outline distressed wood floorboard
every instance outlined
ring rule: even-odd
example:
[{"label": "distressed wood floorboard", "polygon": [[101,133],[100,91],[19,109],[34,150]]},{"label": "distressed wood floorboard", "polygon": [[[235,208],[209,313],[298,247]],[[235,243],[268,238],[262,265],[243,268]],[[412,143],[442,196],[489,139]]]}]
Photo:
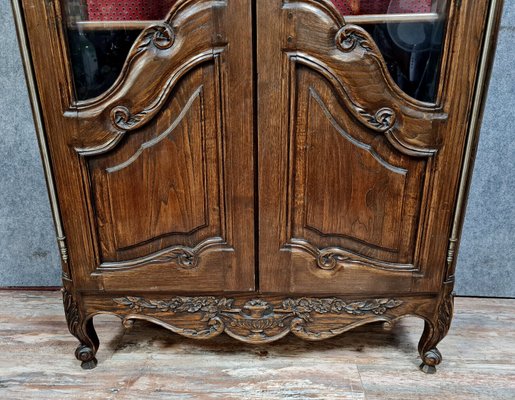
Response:
[{"label": "distressed wood floorboard", "polygon": [[243,344],[224,336],[206,342],[184,339],[161,328],[144,322],[137,322],[132,329],[124,330],[117,317],[97,316],[95,322],[101,342],[98,368],[83,372],[73,355],[77,343],[67,330],[59,292],[36,292],[0,291],[0,399],[298,399],[465,399],[515,400],[515,300],[456,298],[456,313],[450,333],[440,346],[444,359],[436,375],[425,375],[418,371],[417,345],[422,329],[422,321],[412,318],[403,319],[390,331],[384,331],[380,325],[367,326],[326,341],[315,343],[289,337],[273,344],[256,346]]}]

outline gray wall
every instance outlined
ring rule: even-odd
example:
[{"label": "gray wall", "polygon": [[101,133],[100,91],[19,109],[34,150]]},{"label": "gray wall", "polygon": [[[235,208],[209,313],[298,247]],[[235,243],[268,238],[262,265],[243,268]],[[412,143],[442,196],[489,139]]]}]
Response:
[{"label": "gray wall", "polygon": [[60,285],[59,260],[53,225],[32,118],[19,52],[11,9],[9,0],[0,0],[0,105],[0,286],[31,286]]},{"label": "gray wall", "polygon": [[[515,1],[507,0],[505,7],[500,38],[481,137],[458,265],[457,293],[464,295],[498,296],[515,297],[515,132],[511,116],[515,109],[515,74],[513,66],[515,42]],[[1,129],[0,138],[0,286],[39,286],[60,284],[59,259],[48,200],[16,40],[9,0],[0,0],[0,55],[0,125]]]},{"label": "gray wall", "polygon": [[497,50],[485,111],[475,166],[458,260],[457,281],[457,293],[466,295],[515,297],[515,127],[512,116],[515,111],[515,0],[505,0],[505,4]]}]

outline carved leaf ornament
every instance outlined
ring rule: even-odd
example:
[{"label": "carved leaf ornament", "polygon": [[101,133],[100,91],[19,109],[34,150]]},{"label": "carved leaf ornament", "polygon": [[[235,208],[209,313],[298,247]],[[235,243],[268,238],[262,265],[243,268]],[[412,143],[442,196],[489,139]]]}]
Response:
[{"label": "carved leaf ornament", "polygon": [[[349,301],[334,297],[326,298],[290,298],[283,300],[278,306],[261,299],[254,299],[247,301],[241,308],[235,307],[235,299],[211,297],[175,297],[167,300],[127,296],[113,299],[115,303],[127,309],[128,314],[123,322],[127,325],[130,320],[137,319],[165,320],[171,317],[166,313],[177,314],[196,314],[200,316],[200,326],[196,329],[184,329],[166,323],[162,324],[175,332],[189,337],[206,338],[218,335],[224,331],[231,336],[242,341],[258,343],[268,342],[279,339],[291,331],[298,336],[313,340],[331,337],[343,332],[345,328],[325,331],[316,329],[312,330],[308,329],[309,324],[316,324],[318,317],[323,314],[338,316],[343,316],[347,314],[355,316],[382,316],[389,310],[401,305],[402,301],[391,298],[384,298]],[[387,320],[384,316],[381,320]]]}]

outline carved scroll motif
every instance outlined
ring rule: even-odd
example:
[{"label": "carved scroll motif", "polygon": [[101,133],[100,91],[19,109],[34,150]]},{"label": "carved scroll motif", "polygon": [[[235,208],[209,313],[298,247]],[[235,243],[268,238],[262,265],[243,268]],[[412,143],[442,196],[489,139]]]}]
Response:
[{"label": "carved scroll motif", "polygon": [[413,264],[402,264],[385,262],[376,260],[356,254],[350,251],[337,247],[329,247],[320,249],[307,241],[302,239],[292,238],[284,247],[284,249],[297,249],[307,253],[315,259],[317,267],[324,270],[333,270],[346,264],[354,264],[374,268],[386,270],[397,271],[401,270],[406,271],[416,270]]},{"label": "carved scroll motif", "polygon": [[373,115],[368,112],[363,108],[359,106],[356,106],[356,110],[359,115],[365,120],[365,125],[366,125],[378,131],[383,132],[388,130],[393,127],[396,118],[395,113],[392,109],[385,107],[380,109]]},{"label": "carved scroll motif", "polygon": [[369,52],[374,56],[374,48],[368,36],[363,29],[357,26],[353,25],[344,25],[338,32],[336,36],[336,44],[339,49],[344,52],[350,52],[359,47],[363,49],[364,51]]},{"label": "carved scroll motif", "polygon": [[181,267],[189,269],[190,268],[194,268],[198,265],[199,257],[199,252],[192,248],[181,246],[176,246],[152,256],[146,257],[140,259],[123,262],[117,262],[103,263],[100,268],[104,270],[113,269],[122,269],[138,267],[152,263],[160,264],[165,263],[174,263]]},{"label": "carved scroll motif", "polygon": [[454,303],[454,294],[453,290],[454,286],[454,277],[452,280],[444,283],[443,291],[441,300],[440,304],[438,308],[437,316],[437,320],[438,342],[442,340],[447,334],[449,330],[453,315]]},{"label": "carved scroll motif", "polygon": [[438,364],[442,362],[442,356],[437,346],[448,333],[452,319],[454,304],[454,276],[449,280],[444,282],[441,291],[438,305],[435,314],[432,318],[425,318],[425,328],[419,343],[418,349],[423,362],[420,367],[425,373],[434,373]]},{"label": "carved scroll motif", "polygon": [[78,307],[71,292],[70,292],[65,288],[62,289],[63,302],[67,324],[69,330],[71,334],[77,337],[79,336],[81,323]]},{"label": "carved scroll motif", "polygon": [[[153,47],[158,50],[165,50],[170,48],[174,43],[175,37],[171,27],[167,23],[164,22],[151,26],[144,30],[131,50],[127,58],[126,66],[131,65],[139,56]],[[112,109],[110,114],[113,125],[120,129],[125,131],[135,129],[143,124],[149,115],[153,115],[156,109],[161,103],[161,96],[147,108],[141,111],[134,113],[127,107],[122,105],[116,106]]]},{"label": "carved scroll motif", "polygon": [[[235,299],[211,297],[175,297],[170,299],[158,300],[127,296],[113,299],[114,302],[128,311],[123,324],[128,325],[135,319],[145,319],[158,323],[179,334],[195,338],[207,338],[215,336],[224,331],[229,335],[239,340],[254,343],[262,343],[274,341],[291,332],[306,339],[317,340],[337,335],[347,329],[343,320],[341,329],[322,330],[317,328],[310,328],[310,324],[316,327],[317,317],[324,314],[332,316],[336,319],[345,315],[350,315],[358,317],[368,316],[372,318],[383,315],[389,310],[401,305],[402,301],[391,298],[384,298],[349,301],[334,297],[328,298],[289,298],[276,305],[261,299],[248,300],[241,308],[235,307]],[[169,318],[173,319],[174,314],[196,314],[200,318],[192,318],[191,323],[194,328],[187,328],[175,326],[162,321]],[[388,320],[384,316],[379,320]]]},{"label": "carved scroll motif", "polygon": [[306,241],[297,239],[292,239],[286,247],[300,249],[310,254],[315,259],[317,267],[324,270],[333,270],[343,263],[360,263],[360,260],[354,259],[350,253],[338,248],[327,248],[319,249]]},{"label": "carved scroll motif", "polygon": [[[182,268],[188,269],[192,269],[197,267],[202,253],[215,246],[226,246],[226,242],[221,237],[213,237],[205,240],[194,247],[180,246],[180,245],[167,248],[147,256],[127,261],[109,262],[103,262],[98,270],[121,270],[130,269],[150,264],[156,264],[173,263]],[[225,250],[232,250],[232,247],[226,247]]]}]

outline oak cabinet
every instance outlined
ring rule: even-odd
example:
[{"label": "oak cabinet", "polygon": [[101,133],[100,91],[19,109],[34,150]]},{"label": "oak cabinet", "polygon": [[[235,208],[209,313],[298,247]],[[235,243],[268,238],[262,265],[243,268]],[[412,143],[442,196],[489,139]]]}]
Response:
[{"label": "oak cabinet", "polygon": [[91,322],[94,315],[107,312],[118,315],[127,326],[136,319],[150,320],[184,336],[204,339],[224,333],[253,344],[274,341],[291,332],[307,340],[322,340],[363,324],[380,321],[390,323],[408,314],[423,318],[426,324],[419,346],[423,370],[433,372],[442,359],[435,345],[447,334],[452,316],[455,259],[482,107],[502,1],[228,0],[196,0],[120,2],[92,0],[13,0],[13,5],[62,257],[64,305],[70,332],[81,342],[75,354],[85,368],[95,367],[99,342]]}]

